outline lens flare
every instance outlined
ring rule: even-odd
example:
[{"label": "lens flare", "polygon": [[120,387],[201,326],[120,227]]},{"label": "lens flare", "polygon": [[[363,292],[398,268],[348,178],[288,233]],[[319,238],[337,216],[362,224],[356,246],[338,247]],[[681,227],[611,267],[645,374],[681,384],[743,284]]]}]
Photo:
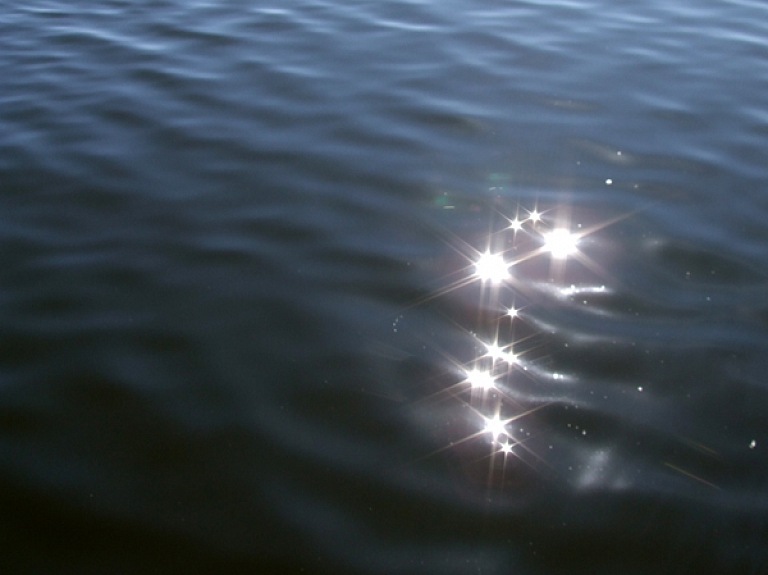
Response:
[{"label": "lens flare", "polygon": [[467,378],[467,382],[469,382],[472,388],[487,390],[492,389],[495,385],[495,379],[490,372],[479,370],[473,370],[466,373]]},{"label": "lens flare", "polygon": [[564,259],[575,253],[577,248],[578,236],[570,233],[567,229],[560,228],[543,235],[545,242],[544,249],[552,254],[555,259]]},{"label": "lens flare", "polygon": [[499,436],[503,435],[508,437],[508,433],[505,426],[512,420],[501,420],[497,414],[493,418],[484,418],[485,425],[484,432],[491,434],[494,442],[497,441]]},{"label": "lens flare", "polygon": [[484,344],[487,350],[487,351],[484,357],[490,357],[494,362],[501,361],[511,364],[516,361],[516,357],[513,353],[505,351],[505,347],[499,346],[497,342],[492,344]]},{"label": "lens flare", "polygon": [[480,279],[484,281],[489,281],[493,283],[499,283],[510,277],[508,269],[511,265],[505,261],[502,255],[486,252],[480,256],[475,265],[475,275]]}]

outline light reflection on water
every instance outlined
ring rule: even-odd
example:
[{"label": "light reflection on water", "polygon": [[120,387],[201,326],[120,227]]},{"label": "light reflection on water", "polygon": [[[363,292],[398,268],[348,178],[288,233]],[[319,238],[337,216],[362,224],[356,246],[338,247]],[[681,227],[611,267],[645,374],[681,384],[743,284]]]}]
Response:
[{"label": "light reflection on water", "polygon": [[480,1],[365,3],[289,1],[279,9],[252,10],[237,1],[208,5],[170,0],[157,5],[114,1],[107,12],[50,0],[42,10],[11,1],[2,11],[4,89],[0,109],[2,278],[0,508],[0,538],[13,561],[47,572],[155,571],[160,572],[324,572],[354,566],[354,572],[496,573],[759,572],[765,558],[766,290],[766,52],[765,9],[753,2],[709,2],[707,12],[666,3],[520,2],[511,10]]},{"label": "light reflection on water", "polygon": [[[594,391],[601,384],[585,380],[577,371],[557,368],[549,351],[557,339],[564,348],[583,345],[591,339],[587,333],[563,334],[560,326],[537,316],[537,310],[553,304],[576,313],[609,318],[614,314],[602,304],[622,291],[609,266],[590,254],[605,240],[597,238],[603,230],[634,215],[629,212],[587,225],[573,219],[569,206],[560,204],[550,208],[518,206],[511,215],[495,209],[499,228],[491,228],[480,250],[450,233],[449,245],[467,265],[456,274],[449,274],[450,281],[417,302],[417,306],[437,298],[451,298],[457,290],[469,290],[477,299],[476,322],[470,326],[453,321],[466,338],[470,359],[459,360],[446,349],[439,352],[448,361],[445,387],[416,402],[415,418],[440,403],[442,416],[448,419],[464,419],[464,424],[452,426],[441,447],[424,457],[456,451],[476,469],[485,466],[486,486],[500,494],[514,484],[514,471],[521,464],[543,477],[577,490],[603,488],[611,490],[629,488],[638,478],[631,478],[622,462],[615,460],[616,443],[605,439]],[[716,485],[700,472],[663,460],[645,473],[663,475],[671,469],[681,480],[717,489]],[[676,440],[683,450],[692,444],[705,457],[716,456],[714,450],[681,435]],[[625,385],[619,390],[625,401],[642,403],[642,384],[630,389]],[[606,403],[616,390],[598,392]],[[636,419],[640,426],[655,424],[639,415]],[[653,406],[638,410],[652,419]],[[604,337],[596,336],[589,345],[602,345]],[[446,414],[444,403],[450,401],[454,415]],[[551,421],[563,423],[564,429],[552,429]]]},{"label": "light reflection on water", "polygon": [[[531,437],[530,431],[526,431],[527,421],[535,417],[536,412],[551,405],[551,401],[535,401],[533,397],[522,397],[516,390],[519,379],[547,379],[564,383],[568,378],[526,358],[527,353],[535,350],[519,351],[530,335],[522,340],[514,340],[515,324],[527,321],[518,302],[533,291],[546,291],[516,271],[521,263],[537,258],[548,258],[550,262],[549,280],[541,284],[554,294],[569,297],[579,294],[608,292],[605,285],[562,285],[569,258],[593,268],[599,267],[578,247],[581,239],[615,221],[605,222],[585,230],[576,222],[576,232],[571,232],[567,208],[562,206],[541,212],[537,206],[529,210],[519,207],[513,215],[500,214],[506,225],[501,230],[492,230],[487,238],[485,251],[474,249],[465,242],[454,238],[454,248],[468,263],[461,276],[425,299],[444,296],[460,288],[479,283],[479,302],[481,325],[463,328],[478,354],[465,363],[453,359],[451,371],[464,377],[435,395],[435,400],[444,401],[449,397],[457,402],[457,410],[467,414],[470,433],[462,437],[453,437],[439,452],[474,440],[487,446],[485,456],[479,458],[488,460],[488,482],[490,486],[496,469],[505,470],[511,456],[530,465],[548,465],[545,453],[538,453],[527,445]],[[478,336],[477,332],[490,335],[489,340]]]}]

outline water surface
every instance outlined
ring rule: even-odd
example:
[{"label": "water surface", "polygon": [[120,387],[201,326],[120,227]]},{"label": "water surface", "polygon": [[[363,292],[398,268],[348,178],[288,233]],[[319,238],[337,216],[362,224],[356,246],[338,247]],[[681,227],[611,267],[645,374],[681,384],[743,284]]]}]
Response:
[{"label": "water surface", "polygon": [[[0,9],[0,508],[3,573],[675,573],[761,573],[768,570],[768,431],[765,415],[768,404],[768,195],[768,10],[762,2],[428,1],[140,2],[6,2]],[[547,250],[546,235],[557,228],[577,234],[577,251],[560,260]],[[478,279],[476,262],[486,251],[506,261],[498,282]]]}]

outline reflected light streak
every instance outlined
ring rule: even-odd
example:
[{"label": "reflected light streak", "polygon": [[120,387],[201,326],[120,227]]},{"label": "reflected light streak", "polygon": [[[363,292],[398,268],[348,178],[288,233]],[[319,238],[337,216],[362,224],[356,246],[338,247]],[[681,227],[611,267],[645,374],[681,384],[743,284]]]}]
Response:
[{"label": "reflected light streak", "polygon": [[565,297],[576,295],[591,294],[601,294],[612,293],[604,285],[596,286],[576,286],[571,283],[571,286],[558,289],[559,294]]}]

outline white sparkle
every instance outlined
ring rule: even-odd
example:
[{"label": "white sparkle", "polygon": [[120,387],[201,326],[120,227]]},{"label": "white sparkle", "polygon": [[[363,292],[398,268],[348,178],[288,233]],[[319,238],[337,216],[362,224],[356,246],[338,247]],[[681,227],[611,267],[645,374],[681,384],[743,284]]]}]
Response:
[{"label": "white sparkle", "polygon": [[472,388],[477,388],[486,390],[494,388],[495,381],[494,377],[487,371],[473,370],[466,373],[468,382],[469,382]]},{"label": "white sparkle", "polygon": [[507,442],[501,445],[501,452],[505,454],[511,454],[513,450],[513,446]]},{"label": "white sparkle", "polygon": [[522,229],[522,222],[518,219],[516,218],[510,222],[510,224],[509,228],[514,229],[512,230],[518,231]]},{"label": "white sparkle", "polygon": [[563,259],[575,252],[578,239],[578,236],[572,234],[566,229],[558,228],[549,233],[544,235],[545,243],[544,247],[547,251],[551,252],[552,256],[558,259]]},{"label": "white sparkle", "polygon": [[491,358],[495,361],[503,361],[510,364],[514,363],[516,360],[516,356],[512,353],[508,353],[503,350],[505,349],[496,344],[484,344],[487,350],[486,356]]},{"label": "white sparkle", "polygon": [[485,344],[487,351],[487,356],[495,360],[499,359],[503,359],[506,355],[501,347],[496,344]]},{"label": "white sparkle", "polygon": [[537,209],[534,209],[533,211],[529,213],[529,218],[533,223],[537,223],[538,222],[542,219],[541,216],[540,211],[539,213]]},{"label": "white sparkle", "polygon": [[497,414],[492,418],[485,418],[485,426],[484,431],[488,433],[492,434],[494,442],[498,439],[499,435],[508,435],[505,427],[509,420],[501,420]]},{"label": "white sparkle", "polygon": [[492,254],[486,251],[478,260],[475,264],[475,273],[478,278],[484,281],[490,281],[494,283],[498,283],[509,277],[509,271],[508,273],[509,264],[505,262],[502,255],[498,254]]},{"label": "white sparkle", "polygon": [[511,317],[512,318],[518,317],[518,311],[516,308],[512,307],[510,307],[507,311],[507,315]]}]

